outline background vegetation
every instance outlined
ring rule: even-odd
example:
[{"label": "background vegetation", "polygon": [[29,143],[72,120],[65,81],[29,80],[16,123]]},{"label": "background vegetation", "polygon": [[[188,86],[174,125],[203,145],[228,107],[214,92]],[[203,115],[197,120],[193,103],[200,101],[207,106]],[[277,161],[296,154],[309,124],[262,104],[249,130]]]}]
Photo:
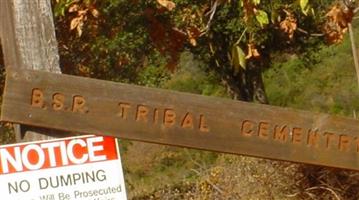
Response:
[{"label": "background vegetation", "polygon": [[[124,155],[127,174],[130,194],[133,199],[266,199],[358,199],[358,173],[350,171],[266,160],[239,156],[220,154],[138,143],[134,143]],[[269,101],[273,105],[282,106],[352,117],[356,117],[359,106],[358,98],[359,90],[356,80],[355,70],[353,63],[349,38],[345,37],[344,42],[333,46],[321,45],[316,49],[303,54],[291,54],[275,55],[271,67],[264,72],[264,81]],[[195,72],[190,75],[182,76],[192,72],[188,70],[176,72],[164,85],[169,82],[173,89],[178,89],[191,92],[203,93],[203,90],[192,88],[197,86],[201,87],[201,83],[205,82],[208,88],[213,83],[204,81],[202,76],[197,77]],[[133,152],[137,145],[141,149],[146,147],[152,149],[151,154],[144,154],[149,164],[135,165],[143,170],[131,169],[133,165],[125,159],[131,160],[134,154],[126,158],[127,153]],[[158,159],[163,159],[167,162],[168,156],[174,159],[167,165]],[[161,171],[153,170],[161,166]],[[353,27],[359,27],[356,22]],[[142,153],[149,152],[147,148]],[[221,91],[226,91],[223,86]]]}]

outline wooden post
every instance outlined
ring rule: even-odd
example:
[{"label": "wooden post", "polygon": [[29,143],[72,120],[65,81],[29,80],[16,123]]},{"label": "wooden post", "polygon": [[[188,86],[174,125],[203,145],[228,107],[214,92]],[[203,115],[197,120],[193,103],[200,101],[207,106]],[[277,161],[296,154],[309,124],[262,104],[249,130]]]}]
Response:
[{"label": "wooden post", "polygon": [[[59,56],[58,52],[50,0],[35,0],[31,1],[27,0],[0,0],[0,37],[3,50],[5,64],[6,68],[13,68],[30,69],[48,71],[57,73],[61,73],[59,65]],[[44,135],[34,128],[28,127],[17,125],[15,125],[16,139],[18,141],[29,141],[47,139],[51,136],[48,135]],[[46,131],[46,134],[55,135],[59,134],[52,131]]]},{"label": "wooden post", "polygon": [[358,85],[359,87],[359,62],[358,55],[356,47],[355,38],[353,28],[351,23],[349,23],[348,26],[349,32],[351,43],[353,58],[356,71]]}]

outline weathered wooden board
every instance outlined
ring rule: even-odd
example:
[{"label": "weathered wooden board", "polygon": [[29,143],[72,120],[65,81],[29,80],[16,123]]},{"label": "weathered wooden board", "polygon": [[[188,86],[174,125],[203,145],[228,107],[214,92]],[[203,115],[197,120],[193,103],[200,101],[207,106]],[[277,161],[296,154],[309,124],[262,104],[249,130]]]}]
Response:
[{"label": "weathered wooden board", "polygon": [[99,80],[35,71],[16,70],[12,69],[7,72],[6,86],[2,104],[1,120],[55,129],[73,131],[88,134],[100,134],[142,141],[201,149],[275,159],[359,170],[359,121],[352,119],[270,106],[176,92],[129,85]]},{"label": "weathered wooden board", "polygon": [[[0,0],[0,36],[3,55],[6,68],[14,68],[29,69],[49,71],[56,73],[61,73],[59,62],[59,58],[52,12],[51,0],[38,0],[34,1],[24,0]],[[16,141],[19,142],[49,139],[55,137],[62,137],[66,135],[66,133],[56,132],[49,130],[44,131],[25,126],[15,125]]]}]

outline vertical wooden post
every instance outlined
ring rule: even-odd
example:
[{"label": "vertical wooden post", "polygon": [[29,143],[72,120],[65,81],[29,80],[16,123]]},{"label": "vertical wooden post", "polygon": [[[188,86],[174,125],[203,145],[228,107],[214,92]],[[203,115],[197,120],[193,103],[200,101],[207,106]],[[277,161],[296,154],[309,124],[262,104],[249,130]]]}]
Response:
[{"label": "vertical wooden post", "polygon": [[353,58],[356,71],[358,85],[359,87],[359,62],[357,50],[356,46],[354,33],[353,28],[351,23],[349,23],[348,26],[349,32],[351,43]]},{"label": "vertical wooden post", "polygon": [[[50,0],[0,0],[0,37],[3,50],[5,64],[6,68],[15,68],[41,70],[58,73],[62,73],[59,66],[59,57],[56,39],[51,5]],[[17,125],[15,125],[16,139],[18,141],[28,141],[48,139],[52,136],[59,134],[57,133],[51,133],[49,131],[45,131],[47,135],[43,134],[38,129],[34,128]]]}]

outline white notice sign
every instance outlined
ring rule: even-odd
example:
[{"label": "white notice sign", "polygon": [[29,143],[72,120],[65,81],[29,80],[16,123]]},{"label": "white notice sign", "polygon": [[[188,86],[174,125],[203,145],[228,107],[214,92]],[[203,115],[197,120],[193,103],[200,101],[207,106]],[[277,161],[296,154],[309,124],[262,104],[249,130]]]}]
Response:
[{"label": "white notice sign", "polygon": [[82,136],[77,137],[19,144],[0,146],[0,199],[13,200],[119,200],[123,200],[127,199],[121,162],[117,143],[115,139],[111,137],[93,136]]}]

